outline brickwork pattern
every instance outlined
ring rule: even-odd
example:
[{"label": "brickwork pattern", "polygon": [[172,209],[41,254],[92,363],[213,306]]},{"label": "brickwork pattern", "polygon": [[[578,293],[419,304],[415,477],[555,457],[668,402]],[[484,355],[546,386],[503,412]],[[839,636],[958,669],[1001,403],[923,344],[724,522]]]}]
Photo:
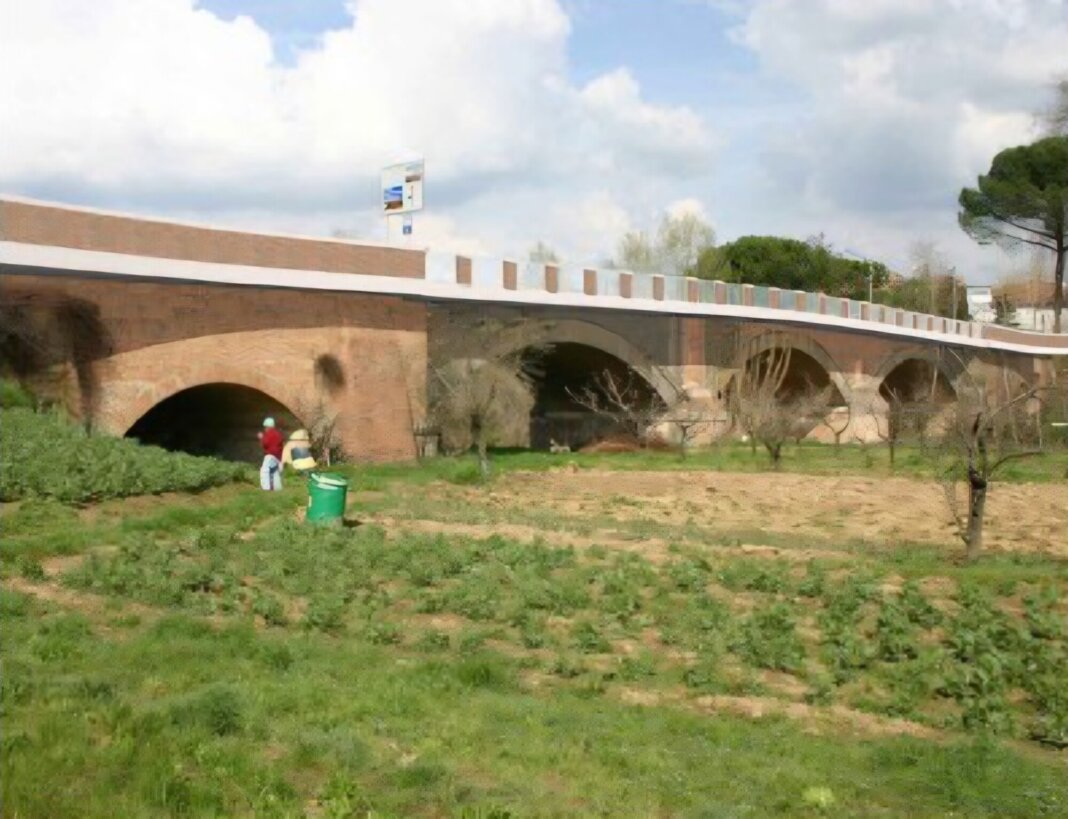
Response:
[{"label": "brickwork pattern", "polygon": [[3,276],[0,280],[0,300],[15,290],[51,296],[64,292],[95,303],[111,335],[113,354],[96,366],[99,389],[96,421],[102,429],[121,436],[154,405],[183,389],[207,383],[235,383],[261,390],[299,415],[301,408],[313,406],[318,395],[314,374],[314,359],[324,353],[338,357],[347,376],[343,390],[327,398],[327,406],[338,413],[341,438],[348,452],[359,460],[390,460],[414,457],[413,424],[425,416],[426,306],[394,297],[337,295],[328,293],[182,284],[131,283],[67,276]]},{"label": "brickwork pattern", "polygon": [[341,273],[423,278],[425,269],[424,255],[422,251],[364,245],[338,240],[280,236],[192,226],[5,200],[0,200],[0,240],[174,259]]}]

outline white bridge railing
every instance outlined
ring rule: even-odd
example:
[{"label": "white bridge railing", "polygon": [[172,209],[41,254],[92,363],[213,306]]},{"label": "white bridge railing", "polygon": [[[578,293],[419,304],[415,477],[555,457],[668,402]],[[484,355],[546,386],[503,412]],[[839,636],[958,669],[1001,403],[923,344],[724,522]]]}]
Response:
[{"label": "white bridge railing", "polygon": [[499,259],[469,258],[445,253],[427,252],[425,280],[449,285],[493,290],[504,294],[508,291],[538,292],[612,297],[637,300],[759,308],[794,314],[800,322],[813,315],[842,320],[845,325],[859,322],[923,334],[987,340],[1009,344],[1068,350],[1068,334],[1040,334],[994,325],[925,314],[874,303],[810,292],[676,276],[550,264],[520,263]]}]

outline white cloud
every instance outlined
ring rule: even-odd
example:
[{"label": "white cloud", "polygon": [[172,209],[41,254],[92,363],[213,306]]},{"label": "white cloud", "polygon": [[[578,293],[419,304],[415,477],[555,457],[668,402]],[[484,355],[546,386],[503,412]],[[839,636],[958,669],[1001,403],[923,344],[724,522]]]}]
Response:
[{"label": "white cloud", "polygon": [[1034,139],[1034,111],[1040,109],[1054,77],[1068,72],[1068,8],[1062,0],[817,0],[801,3],[786,0],[754,0],[733,37],[756,53],[769,78],[794,85],[807,101],[804,115],[770,130],[764,141],[764,164],[772,185],[766,196],[789,205],[792,214],[782,213],[782,224],[821,224],[832,232],[863,232],[872,246],[887,248],[889,257],[904,257],[910,236],[932,235],[954,250],[974,278],[985,274],[977,268],[991,263],[956,227],[956,199],[961,187],[975,182],[998,150]]},{"label": "white cloud", "polygon": [[[568,80],[566,46],[571,24],[556,0],[351,0],[351,26],[327,33],[288,67],[274,62],[270,37],[247,16],[224,22],[188,0],[33,0],[0,0],[0,74],[8,78],[0,87],[0,188],[51,198],[241,222],[258,213],[274,226],[382,228],[375,215],[379,167],[399,157],[426,156],[428,212],[419,219],[420,240],[500,252],[518,252],[539,236],[568,251],[601,252],[614,244],[617,226],[628,223],[627,208],[652,209],[670,180],[708,171],[715,143],[705,122],[688,108],[651,105],[624,68],[577,87]],[[578,219],[560,220],[558,203],[578,201]]]},{"label": "white cloud", "polygon": [[676,218],[686,215],[693,215],[706,222],[710,222],[710,217],[704,204],[700,199],[689,197],[669,203],[666,209],[666,213],[671,217]]}]

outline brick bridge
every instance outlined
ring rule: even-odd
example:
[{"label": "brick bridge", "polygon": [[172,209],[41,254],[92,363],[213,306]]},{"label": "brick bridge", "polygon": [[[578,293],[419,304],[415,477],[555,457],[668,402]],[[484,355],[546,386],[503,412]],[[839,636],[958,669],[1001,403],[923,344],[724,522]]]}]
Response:
[{"label": "brick bridge", "polygon": [[[367,460],[404,459],[416,453],[414,429],[426,416],[428,365],[443,347],[478,359],[489,344],[505,352],[549,344],[536,411],[551,415],[567,409],[564,389],[610,367],[626,366],[667,399],[679,385],[711,405],[726,424],[724,396],[742,361],[784,341],[792,348],[789,377],[835,387],[839,404],[852,410],[852,435],[870,436],[859,419],[886,411],[882,390],[938,376],[943,398],[986,382],[1041,382],[1051,377],[1053,359],[1068,355],[1068,335],[1048,336],[939,318],[816,294],[682,278],[464,257],[348,241],[241,232],[141,218],[6,197],[0,200],[0,301],[40,320],[58,305],[78,304],[104,336],[100,352],[79,368],[77,342],[66,360],[55,361],[38,383],[105,431],[186,449],[252,457],[260,417],[276,413],[289,428],[321,407],[337,415],[339,436],[350,455]],[[490,339],[467,333],[467,328],[488,319],[497,330]]]}]

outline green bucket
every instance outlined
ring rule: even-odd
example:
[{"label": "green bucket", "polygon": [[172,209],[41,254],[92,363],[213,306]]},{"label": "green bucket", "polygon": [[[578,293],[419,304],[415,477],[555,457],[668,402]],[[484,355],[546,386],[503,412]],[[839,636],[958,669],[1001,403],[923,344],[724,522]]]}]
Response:
[{"label": "green bucket", "polygon": [[306,520],[313,523],[340,524],[343,518],[346,502],[348,482],[344,477],[336,474],[311,472],[308,479],[309,496],[306,514]]}]

